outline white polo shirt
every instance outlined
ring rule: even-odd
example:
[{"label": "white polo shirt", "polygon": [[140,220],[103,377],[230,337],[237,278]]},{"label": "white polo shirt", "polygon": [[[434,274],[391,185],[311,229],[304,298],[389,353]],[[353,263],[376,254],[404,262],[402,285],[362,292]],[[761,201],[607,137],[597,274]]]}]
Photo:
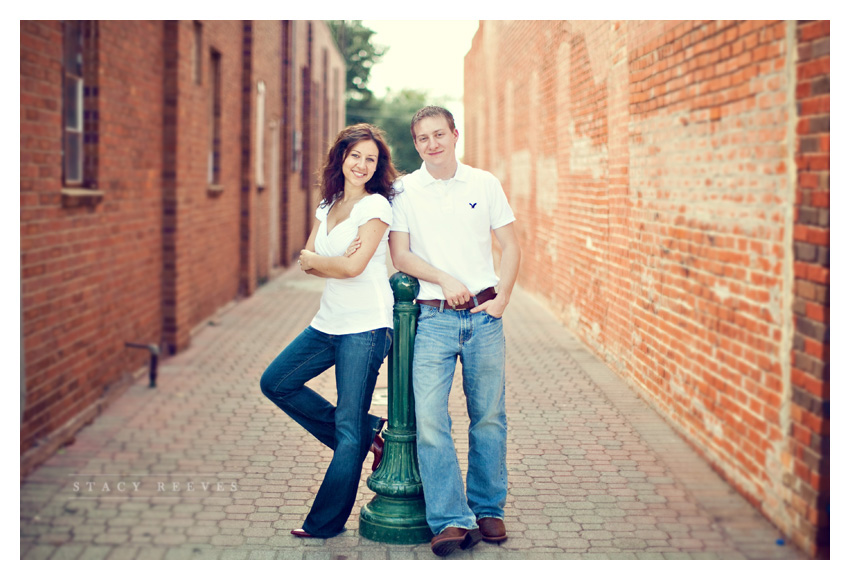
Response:
[{"label": "white polo shirt", "polygon": [[[326,334],[336,335],[357,333],[380,328],[393,328],[392,314],[393,296],[389,283],[386,261],[388,230],[382,238],[374,254],[361,274],[353,278],[341,279],[327,278],[319,310],[309,325]],[[358,201],[352,208],[349,217],[335,226],[329,234],[327,230],[327,216],[331,206],[319,207],[316,211],[316,218],[321,222],[315,240],[316,253],[323,256],[342,256],[357,234],[359,227],[376,217],[388,225],[392,225],[392,211],[389,202],[381,194],[371,194]]]},{"label": "white polo shirt", "polygon": [[[420,169],[401,178],[403,190],[392,199],[393,221],[390,230],[409,233],[411,252],[433,266],[449,274],[461,282],[472,292],[477,293],[498,283],[493,261],[491,231],[513,222],[515,218],[499,181],[491,173],[459,163],[454,177],[448,180],[436,179],[426,170],[424,162]],[[421,280],[418,300],[445,299],[439,285]]]}]

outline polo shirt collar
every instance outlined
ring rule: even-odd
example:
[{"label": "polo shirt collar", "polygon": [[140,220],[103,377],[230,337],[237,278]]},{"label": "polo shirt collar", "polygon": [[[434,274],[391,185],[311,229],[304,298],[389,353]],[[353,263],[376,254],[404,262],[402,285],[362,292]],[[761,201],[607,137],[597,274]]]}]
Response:
[{"label": "polo shirt collar", "polygon": [[[451,178],[461,182],[468,182],[471,176],[471,168],[468,166],[458,161],[458,166],[455,175]],[[440,180],[433,177],[427,170],[425,162],[423,162],[420,168],[421,170],[421,186],[428,186],[439,181],[451,181],[449,180]]]}]

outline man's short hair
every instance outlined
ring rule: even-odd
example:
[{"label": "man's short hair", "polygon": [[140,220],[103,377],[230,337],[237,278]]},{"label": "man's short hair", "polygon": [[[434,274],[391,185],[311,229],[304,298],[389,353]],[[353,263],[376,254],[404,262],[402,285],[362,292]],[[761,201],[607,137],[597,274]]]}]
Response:
[{"label": "man's short hair", "polygon": [[425,106],[415,113],[412,119],[410,127],[411,136],[415,139],[414,126],[423,119],[428,117],[443,116],[447,121],[451,131],[455,131],[455,123],[452,114],[445,108],[438,106]]}]

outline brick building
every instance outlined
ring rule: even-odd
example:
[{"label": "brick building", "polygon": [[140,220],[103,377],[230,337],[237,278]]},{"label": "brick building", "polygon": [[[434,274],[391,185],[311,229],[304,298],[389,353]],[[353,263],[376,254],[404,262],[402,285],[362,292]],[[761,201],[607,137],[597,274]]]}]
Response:
[{"label": "brick building", "polygon": [[345,65],[325,23],[318,21],[21,21],[21,329],[22,363],[21,476],[63,444],[148,365],[149,352],[125,344],[154,345],[169,355],[187,348],[194,330],[235,298],[249,295],[279,267],[289,265],[305,242],[318,196],[315,174],[326,146],[344,124]]},{"label": "brick building", "polygon": [[502,181],[516,214],[524,255],[519,284],[533,291],[600,357],[679,430],[707,461],[798,545],[814,556],[829,553],[829,21],[722,22],[658,21],[481,22],[465,64],[466,162],[492,171]]}]

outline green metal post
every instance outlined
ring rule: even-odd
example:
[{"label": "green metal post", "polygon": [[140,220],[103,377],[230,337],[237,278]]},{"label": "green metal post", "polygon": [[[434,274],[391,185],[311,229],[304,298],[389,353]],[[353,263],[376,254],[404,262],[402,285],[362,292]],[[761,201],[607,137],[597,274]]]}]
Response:
[{"label": "green metal post", "polygon": [[424,497],[418,467],[416,444],[416,428],[412,384],[412,363],[415,334],[419,306],[413,303],[419,288],[418,280],[406,274],[398,272],[389,278],[395,299],[394,312],[394,338],[389,366],[388,427],[384,434],[385,444],[383,458],[379,467],[367,480],[368,487],[377,494],[360,512],[360,535],[371,540],[394,544],[411,544],[428,542],[433,535],[426,522]]}]

